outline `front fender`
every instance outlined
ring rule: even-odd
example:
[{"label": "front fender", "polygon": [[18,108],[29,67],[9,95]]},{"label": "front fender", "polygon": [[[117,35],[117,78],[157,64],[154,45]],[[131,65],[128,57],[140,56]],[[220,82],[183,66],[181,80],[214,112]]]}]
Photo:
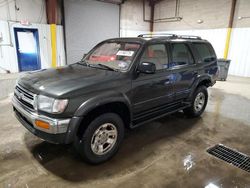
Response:
[{"label": "front fender", "polygon": [[74,114],[74,116],[71,120],[70,125],[68,129],[68,133],[65,140],[65,143],[72,143],[74,140],[78,129],[81,124],[82,121],[84,121],[84,117],[87,113],[96,108],[99,106],[110,103],[115,102],[121,102],[125,104],[129,109],[131,114],[131,111],[130,106],[131,108],[130,102],[127,96],[121,93],[115,92],[106,92],[104,93],[93,97],[82,103],[79,107]]},{"label": "front fender", "polygon": [[109,91],[111,92],[106,92],[99,95],[93,97],[82,103],[76,111],[74,115],[74,116],[79,117],[81,117],[85,115],[92,110],[98,107],[109,103],[116,102],[121,102],[125,104],[128,108],[131,113],[131,105],[130,101],[126,95],[125,94],[113,91]]}]

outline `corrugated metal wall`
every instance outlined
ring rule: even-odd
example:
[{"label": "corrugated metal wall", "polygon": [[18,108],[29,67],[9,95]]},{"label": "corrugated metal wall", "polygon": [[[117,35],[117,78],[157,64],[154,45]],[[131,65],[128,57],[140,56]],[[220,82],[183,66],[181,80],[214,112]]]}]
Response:
[{"label": "corrugated metal wall", "polygon": [[[32,24],[29,26],[24,26],[18,23],[14,22],[10,22],[10,38],[9,35],[9,29],[7,21],[0,21],[0,30],[3,34],[3,40],[0,45],[0,66],[1,67],[12,72],[18,72],[18,66],[16,50],[14,33],[13,30],[14,27],[25,28],[34,28],[38,29],[39,38],[40,52],[41,64],[41,68],[47,68],[51,67],[51,43],[50,30],[50,26],[46,24]],[[57,26],[57,65],[65,65],[65,54],[64,50],[63,33],[63,27],[61,26]],[[4,72],[1,68],[0,69],[0,72]],[[12,42],[13,46],[9,46]]]},{"label": "corrugated metal wall", "polygon": [[232,60],[229,71],[230,74],[239,76],[250,77],[250,28],[234,28],[232,32],[231,39],[229,54],[228,58]]},{"label": "corrugated metal wall", "polygon": [[65,16],[65,26],[66,42],[67,62],[68,64],[78,62],[83,56],[83,55],[93,48],[96,44],[106,39],[111,38],[119,37],[119,5],[90,0],[83,1],[79,0],[72,1],[64,0]]}]

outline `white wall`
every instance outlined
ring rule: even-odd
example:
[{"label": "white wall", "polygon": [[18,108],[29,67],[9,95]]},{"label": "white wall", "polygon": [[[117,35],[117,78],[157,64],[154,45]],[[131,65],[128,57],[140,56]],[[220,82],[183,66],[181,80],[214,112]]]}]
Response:
[{"label": "white wall", "polygon": [[[47,68],[51,67],[51,45],[50,26],[46,24],[32,24],[29,26],[24,26],[18,23],[14,22],[9,22],[9,27],[7,21],[0,21],[0,31],[3,35],[3,41],[0,42],[0,72],[4,72],[2,68],[3,68],[10,71],[11,72],[18,72],[18,66],[16,50],[14,32],[13,28],[17,27],[26,28],[34,28],[38,29],[39,40],[40,52],[41,64],[41,68]],[[63,37],[63,30],[62,26],[57,26],[57,65],[65,65],[65,57]],[[10,36],[9,33],[9,28],[10,30]]]},{"label": "white wall", "polygon": [[[155,23],[154,27],[156,31],[177,30],[186,30],[203,29],[207,29],[226,28],[228,25],[230,15],[231,5],[232,0],[180,0],[179,11],[179,16],[182,17],[182,21],[170,22],[165,22]],[[234,27],[238,28],[240,27],[244,28],[246,27],[250,27],[250,23],[249,19],[245,19],[239,20],[238,17],[241,16],[250,16],[250,0],[237,0],[234,21]],[[163,0],[158,2],[155,7],[155,19],[174,16],[175,14],[175,6],[176,0]],[[197,22],[198,20],[203,20],[202,25]]]},{"label": "white wall", "polygon": [[16,0],[16,8],[15,5],[15,1],[13,0],[4,0],[0,1],[0,20],[5,20],[5,21],[9,20],[15,21],[28,20],[29,22],[36,23],[46,23],[46,5],[45,0]]},{"label": "white wall", "polygon": [[[126,2],[121,5],[121,9],[120,28],[120,36],[123,37],[135,37],[143,33],[148,33],[150,25],[149,22],[144,22],[143,19],[143,1],[141,0],[127,0]],[[149,7],[147,2],[145,8],[146,6],[146,12],[145,10],[146,18],[147,19],[149,19],[150,13]]]},{"label": "white wall", "polygon": [[234,75],[248,77],[250,77],[250,28],[234,28],[232,32],[231,39],[229,54],[228,59],[231,59],[231,63],[229,71],[229,74]]},{"label": "white wall", "polygon": [[57,26],[57,36],[56,34],[57,40],[56,38],[57,44],[56,42],[57,46],[57,66],[62,66],[66,65],[66,61],[65,48],[63,29],[63,27],[58,25]]}]

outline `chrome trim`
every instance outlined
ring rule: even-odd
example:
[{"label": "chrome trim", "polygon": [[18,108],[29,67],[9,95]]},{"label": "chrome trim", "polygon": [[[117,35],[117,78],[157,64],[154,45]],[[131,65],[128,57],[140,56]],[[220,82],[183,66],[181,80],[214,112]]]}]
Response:
[{"label": "chrome trim", "polygon": [[18,84],[15,86],[17,87],[24,91],[25,94],[26,92],[28,96],[29,95],[33,97],[34,97],[34,93],[33,93],[30,91],[29,91],[20,85]]},{"label": "chrome trim", "polygon": [[26,102],[31,105],[32,105],[33,108],[29,108],[27,105],[23,104],[23,105],[27,106],[30,110],[35,110],[36,108],[36,101],[37,95],[29,91],[18,84],[17,84],[15,88],[14,92],[20,102],[21,103],[22,103],[21,99],[22,100]]},{"label": "chrome trim", "polygon": [[[13,96],[12,101],[12,103],[15,109],[31,123],[35,129],[52,134],[56,134],[63,133],[67,132],[69,123],[71,119],[70,118],[66,119],[56,119],[52,118],[42,115],[36,113],[36,112],[29,110],[31,109],[27,107],[20,102],[19,102],[15,96]],[[35,120],[41,120],[49,123],[50,125],[50,129],[44,129],[36,126],[35,124]]]}]

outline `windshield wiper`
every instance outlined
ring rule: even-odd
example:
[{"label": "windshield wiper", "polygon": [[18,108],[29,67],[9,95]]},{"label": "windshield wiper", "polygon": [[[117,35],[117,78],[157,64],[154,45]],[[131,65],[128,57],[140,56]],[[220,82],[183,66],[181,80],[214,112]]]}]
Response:
[{"label": "windshield wiper", "polygon": [[89,65],[86,61],[82,60],[80,61],[79,61],[75,64],[79,64],[85,66],[89,66]]},{"label": "windshield wiper", "polygon": [[97,64],[89,64],[89,66],[96,67],[95,65],[97,65],[102,68],[113,71],[118,71],[118,70],[103,64],[99,64],[101,63]]}]

